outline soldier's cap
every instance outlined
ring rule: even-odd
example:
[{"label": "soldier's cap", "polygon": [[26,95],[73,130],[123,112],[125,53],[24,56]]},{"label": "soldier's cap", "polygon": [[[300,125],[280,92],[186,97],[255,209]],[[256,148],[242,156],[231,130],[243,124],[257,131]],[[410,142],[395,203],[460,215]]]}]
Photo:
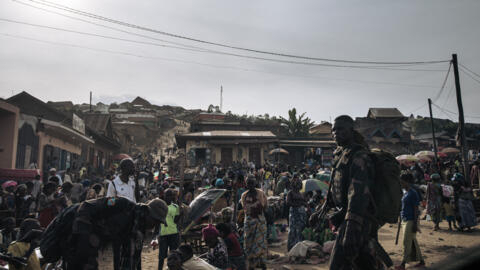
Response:
[{"label": "soldier's cap", "polygon": [[156,198],[149,201],[148,201],[146,205],[148,206],[150,216],[161,223],[166,224],[166,218],[165,220],[168,211],[168,207],[166,203],[161,199]]}]

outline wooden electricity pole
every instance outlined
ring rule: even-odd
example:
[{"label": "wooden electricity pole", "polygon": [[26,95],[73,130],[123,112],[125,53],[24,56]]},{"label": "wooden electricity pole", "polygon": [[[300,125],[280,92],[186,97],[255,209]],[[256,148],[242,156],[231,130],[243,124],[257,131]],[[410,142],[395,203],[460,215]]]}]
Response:
[{"label": "wooden electricity pole", "polygon": [[431,108],[432,102],[430,98],[428,98],[428,102],[430,115],[431,124],[432,134],[433,143],[434,151],[434,157],[435,167],[438,168],[438,160],[437,147],[435,133],[433,116],[432,111],[432,106]]},{"label": "wooden electricity pole", "polygon": [[464,171],[464,176],[467,183],[470,183],[468,165],[468,158],[467,145],[465,133],[465,126],[463,106],[462,101],[461,94],[460,81],[458,69],[458,63],[456,54],[452,54],[452,63],[454,70],[455,83],[456,91],[457,102],[459,114],[459,129],[458,136],[460,140],[460,144],[462,156],[462,160]]}]

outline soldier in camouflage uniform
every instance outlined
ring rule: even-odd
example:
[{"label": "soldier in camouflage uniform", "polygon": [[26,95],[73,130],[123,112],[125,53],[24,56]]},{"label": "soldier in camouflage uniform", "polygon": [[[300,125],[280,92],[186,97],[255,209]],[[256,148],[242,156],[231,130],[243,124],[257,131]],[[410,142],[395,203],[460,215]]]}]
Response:
[{"label": "soldier in camouflage uniform", "polygon": [[378,225],[373,221],[374,211],[373,197],[370,192],[374,183],[374,164],[368,154],[368,147],[363,141],[360,134],[353,130],[354,124],[353,119],[348,116],[339,116],[335,120],[332,130],[333,136],[338,145],[334,153],[334,157],[331,188],[328,194],[327,203],[322,207],[327,207],[314,214],[310,222],[318,222],[319,213],[328,209],[335,209],[334,213],[330,216],[330,220],[338,232],[336,240],[330,259],[330,269],[336,270],[345,269],[383,269],[382,263],[377,259],[376,249]]}]

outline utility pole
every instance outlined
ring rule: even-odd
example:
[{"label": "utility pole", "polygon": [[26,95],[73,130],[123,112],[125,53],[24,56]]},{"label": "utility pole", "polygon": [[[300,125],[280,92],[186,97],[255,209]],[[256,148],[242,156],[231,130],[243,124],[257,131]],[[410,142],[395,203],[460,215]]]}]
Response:
[{"label": "utility pole", "polygon": [[437,147],[435,134],[434,123],[432,112],[432,106],[431,108],[432,102],[430,98],[428,98],[428,102],[430,115],[431,124],[432,134],[433,143],[434,151],[434,157],[435,167],[438,167],[438,162]]},{"label": "utility pole", "polygon": [[223,86],[221,86],[220,97],[220,110],[222,113],[223,109]]},{"label": "utility pole", "polygon": [[467,183],[470,183],[468,165],[468,156],[466,140],[465,131],[465,126],[463,106],[462,101],[461,94],[460,81],[458,67],[457,54],[452,54],[452,63],[454,70],[455,83],[456,91],[457,102],[459,114],[459,130],[458,135],[460,139],[460,145],[461,149],[463,166],[464,170],[464,176]]},{"label": "utility pole", "polygon": [[90,95],[89,110],[91,114],[92,111],[92,91],[90,91]]}]

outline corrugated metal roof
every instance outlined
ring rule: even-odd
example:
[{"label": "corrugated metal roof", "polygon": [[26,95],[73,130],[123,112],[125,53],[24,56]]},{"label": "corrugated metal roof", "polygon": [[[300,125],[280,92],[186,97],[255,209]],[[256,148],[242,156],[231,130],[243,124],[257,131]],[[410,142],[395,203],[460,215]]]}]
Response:
[{"label": "corrugated metal roof", "polygon": [[404,117],[404,115],[396,108],[370,108],[368,113],[368,117],[375,118],[391,118]]},{"label": "corrugated metal roof", "polygon": [[268,131],[243,131],[221,130],[213,130],[215,131],[195,132],[193,133],[181,134],[181,136],[186,137],[257,137],[274,138],[276,137],[272,132]]},{"label": "corrugated metal roof", "polygon": [[105,132],[109,121],[110,121],[111,116],[108,114],[85,114],[84,117],[85,124],[96,131],[101,133]]}]

